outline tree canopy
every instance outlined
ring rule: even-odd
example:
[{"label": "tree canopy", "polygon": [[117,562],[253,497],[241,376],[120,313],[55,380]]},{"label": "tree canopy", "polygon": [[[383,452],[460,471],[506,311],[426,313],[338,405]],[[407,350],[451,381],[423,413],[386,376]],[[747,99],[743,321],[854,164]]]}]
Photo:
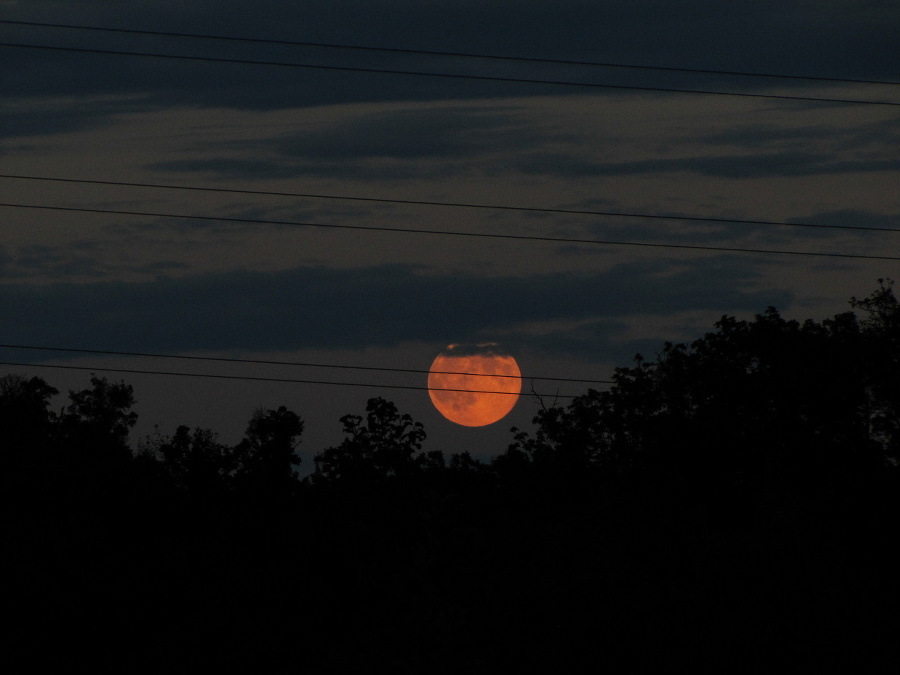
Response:
[{"label": "tree canopy", "polygon": [[14,591],[10,607],[20,618],[10,637],[35,662],[47,657],[41,645],[63,645],[69,658],[94,654],[97,634],[129,655],[114,665],[128,672],[220,669],[259,672],[354,672],[382,663],[404,673],[576,671],[587,662],[653,668],[719,663],[737,658],[763,666],[777,653],[790,653],[802,665],[840,665],[862,671],[866,659],[900,661],[889,645],[900,626],[894,607],[900,602],[893,537],[900,500],[900,307],[887,280],[871,294],[849,302],[852,310],[821,321],[786,319],[772,306],[748,320],[723,315],[710,332],[687,344],[663,343],[658,353],[616,370],[609,390],[589,390],[566,405],[539,405],[532,430],[512,429],[509,445],[490,459],[427,450],[425,427],[384,398],[371,398],[363,415],[344,415],[342,442],[314,453],[310,474],[299,477],[304,419],[286,407],[252,412],[242,441],[228,446],[211,430],[181,425],[134,445],[129,437],[136,421],[132,386],[96,377],[56,409],[58,391],[40,377],[0,377],[5,535]]}]

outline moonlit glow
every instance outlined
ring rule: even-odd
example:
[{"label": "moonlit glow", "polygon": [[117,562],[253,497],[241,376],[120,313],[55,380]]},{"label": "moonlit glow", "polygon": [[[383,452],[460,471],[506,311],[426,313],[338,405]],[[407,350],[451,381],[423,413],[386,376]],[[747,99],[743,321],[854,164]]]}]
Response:
[{"label": "moonlit glow", "polygon": [[521,372],[515,359],[493,343],[477,345],[451,345],[437,356],[431,366],[428,378],[429,395],[435,407],[447,419],[463,426],[478,427],[494,423],[506,416],[516,404],[521,390]]}]

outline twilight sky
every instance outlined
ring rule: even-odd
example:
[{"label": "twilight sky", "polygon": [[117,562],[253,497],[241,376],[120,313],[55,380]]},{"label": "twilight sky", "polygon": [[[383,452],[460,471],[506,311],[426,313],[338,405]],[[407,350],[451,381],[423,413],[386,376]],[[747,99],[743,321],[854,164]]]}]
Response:
[{"label": "twilight sky", "polygon": [[[697,338],[725,313],[747,318],[773,304],[789,317],[820,319],[846,309],[848,297],[868,295],[879,277],[900,277],[900,261],[447,236],[244,222],[238,219],[880,256],[900,256],[900,233],[841,227],[900,228],[900,107],[361,72],[370,69],[900,103],[900,86],[522,62],[1,24],[0,47],[0,173],[8,175],[389,199],[827,225],[838,229],[468,208],[0,178],[0,203],[229,218],[224,221],[0,207],[0,343],[424,370],[448,343],[500,341],[517,357],[524,375],[605,380],[638,351],[651,358],[664,342]],[[900,82],[900,8],[894,0],[817,0],[782,2],[505,0],[119,1],[0,0],[0,20],[608,63]],[[179,423],[212,428],[236,442],[255,407],[285,405],[305,417],[304,458],[341,439],[340,415],[363,412],[367,398],[381,394],[425,424],[429,450],[500,452],[511,439],[509,426],[528,427],[539,403],[524,397],[506,420],[482,429],[457,428],[432,409],[425,391],[104,373],[135,385],[140,421],[135,441],[157,425],[168,435]],[[423,386],[425,375],[268,365],[209,363],[0,349],[0,360],[42,364]],[[40,375],[62,390],[87,387],[90,372],[6,366],[5,371]],[[23,45],[328,66],[312,68],[39,49]],[[537,391],[579,395],[587,384],[534,381]]]}]

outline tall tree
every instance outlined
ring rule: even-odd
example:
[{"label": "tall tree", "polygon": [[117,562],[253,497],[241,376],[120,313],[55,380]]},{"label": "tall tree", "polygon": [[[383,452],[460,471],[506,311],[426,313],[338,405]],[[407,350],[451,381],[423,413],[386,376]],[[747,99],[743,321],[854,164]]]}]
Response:
[{"label": "tall tree", "polygon": [[91,388],[78,391],[69,391],[70,404],[63,408],[57,419],[57,427],[64,448],[87,464],[110,463],[120,464],[131,458],[128,440],[129,432],[137,422],[137,414],[131,409],[135,403],[133,387],[124,383],[111,383],[105,378],[91,377]]},{"label": "tall tree", "polygon": [[879,444],[887,460],[896,468],[900,467],[900,305],[893,291],[893,281],[889,279],[879,279],[879,288],[864,299],[851,298],[851,306],[865,312],[861,325],[865,341],[865,355],[869,404],[867,411],[872,438]]},{"label": "tall tree", "polygon": [[256,410],[249,423],[244,438],[233,450],[235,487],[257,491],[270,491],[274,494],[285,494],[291,491],[297,482],[297,467],[301,460],[297,452],[304,426],[303,420],[295,413],[282,406],[275,410]]},{"label": "tall tree", "polygon": [[233,469],[233,460],[231,449],[218,441],[217,435],[212,430],[197,428],[192,430],[183,425],[178,427],[174,435],[170,438],[160,441],[153,450],[159,455],[162,464],[171,481],[176,487],[198,496],[224,491]]},{"label": "tall tree", "polygon": [[4,473],[12,482],[20,481],[25,473],[33,475],[40,473],[42,466],[46,468],[53,430],[53,416],[49,408],[51,398],[60,392],[40,378],[8,374],[0,378],[0,429],[5,450],[3,460],[6,466]]}]

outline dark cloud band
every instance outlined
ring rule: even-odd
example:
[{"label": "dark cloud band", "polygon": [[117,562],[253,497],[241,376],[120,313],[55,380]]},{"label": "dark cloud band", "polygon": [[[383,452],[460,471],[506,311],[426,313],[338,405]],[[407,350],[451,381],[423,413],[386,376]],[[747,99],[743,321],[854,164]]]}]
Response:
[{"label": "dark cloud band", "polygon": [[[5,334],[11,343],[144,351],[247,350],[343,349],[395,345],[410,341],[478,343],[495,339],[550,351],[575,352],[595,359],[622,330],[622,319],[634,314],[667,313],[700,309],[732,312],[747,309],[758,310],[769,304],[786,304],[790,296],[784,292],[742,290],[757,278],[747,261],[724,257],[697,261],[690,269],[660,260],[624,265],[596,274],[556,274],[503,278],[423,274],[413,265],[393,265],[347,270],[307,267],[275,272],[239,271],[137,283],[63,283],[39,286],[11,282],[0,288]],[[548,324],[546,330],[519,333],[517,326]],[[668,273],[667,284],[658,284],[658,275]],[[568,323],[578,328],[551,328]]]}]

